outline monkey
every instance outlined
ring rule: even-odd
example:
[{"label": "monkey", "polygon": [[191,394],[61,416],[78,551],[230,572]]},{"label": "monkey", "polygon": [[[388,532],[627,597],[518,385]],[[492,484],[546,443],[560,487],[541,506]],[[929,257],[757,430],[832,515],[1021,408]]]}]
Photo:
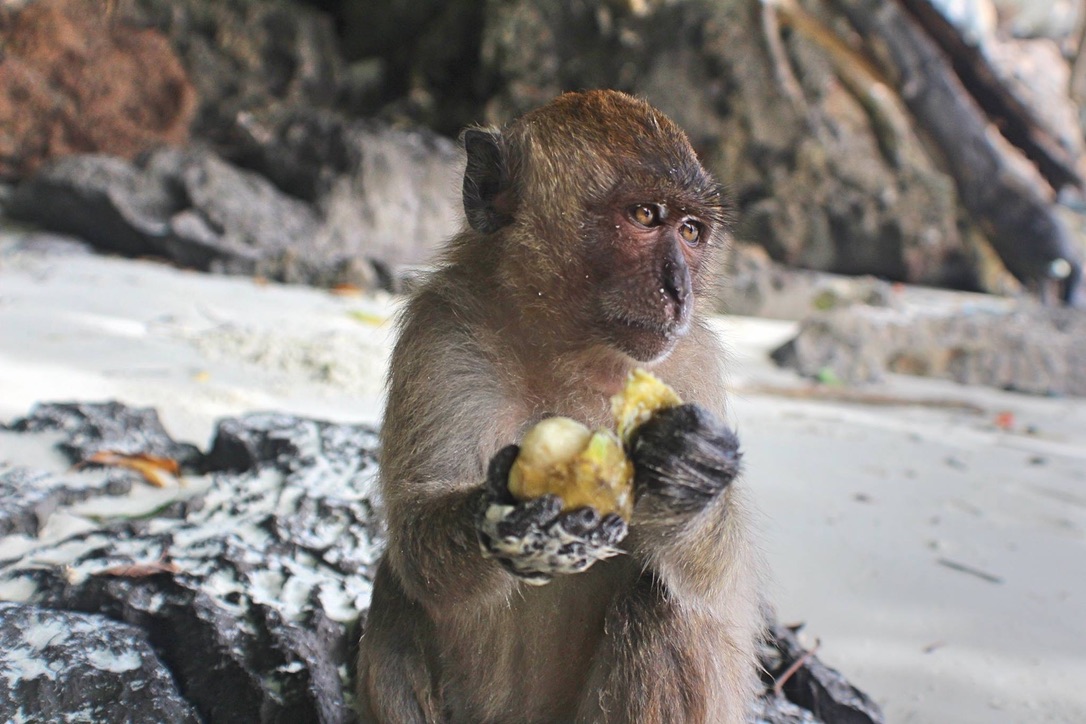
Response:
[{"label": "monkey", "polygon": [[[446,245],[435,271],[404,305],[391,361],[378,459],[388,546],[378,566],[357,662],[356,689],[363,720],[394,722],[744,722],[758,686],[757,648],[762,632],[762,569],[741,487],[739,439],[727,425],[722,346],[706,324],[706,308],[719,251],[727,243],[729,214],[720,186],[702,166],[682,129],[647,102],[617,91],[568,92],[501,128],[469,128],[461,136],[467,154],[462,193],[466,224]],[[659,412],[635,432],[627,450],[634,467],[635,505],[629,521],[588,507],[565,512],[554,495],[518,502],[508,494],[506,478],[524,432],[545,417],[562,414],[595,428],[609,424],[609,401],[634,367],[646,368],[676,389],[686,404]]]}]

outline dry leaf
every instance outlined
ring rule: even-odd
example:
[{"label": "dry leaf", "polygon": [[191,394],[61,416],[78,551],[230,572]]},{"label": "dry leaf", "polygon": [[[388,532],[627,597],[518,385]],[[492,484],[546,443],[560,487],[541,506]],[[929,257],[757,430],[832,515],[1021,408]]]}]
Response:
[{"label": "dry leaf", "polygon": [[387,321],[386,317],[382,315],[370,312],[359,310],[352,310],[347,313],[352,319],[365,324],[379,327]]},{"label": "dry leaf", "polygon": [[149,563],[135,563],[127,565],[119,565],[102,570],[99,574],[104,575],[127,578],[144,578],[163,573],[174,574],[179,573],[181,569],[173,563],[163,560]]},{"label": "dry leaf", "polygon": [[86,460],[85,463],[127,468],[138,472],[147,482],[156,487],[162,488],[167,486],[171,479],[176,479],[180,474],[180,466],[177,461],[169,458],[142,453],[132,455],[108,451],[99,451]]},{"label": "dry leaf", "polygon": [[340,296],[361,296],[363,292],[362,288],[354,284],[342,283],[334,286],[329,290],[333,295]]}]

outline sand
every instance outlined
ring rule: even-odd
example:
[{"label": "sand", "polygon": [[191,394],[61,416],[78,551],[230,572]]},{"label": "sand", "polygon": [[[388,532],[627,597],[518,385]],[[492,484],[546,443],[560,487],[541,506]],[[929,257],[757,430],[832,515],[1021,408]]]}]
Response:
[{"label": "sand", "polygon": [[[764,353],[794,331],[793,323],[722,317],[716,322],[731,351],[732,419],[745,446],[745,477],[773,575],[772,596],[784,621],[805,623],[805,641],[879,702],[891,722],[1019,723],[1086,722],[1086,400],[1038,398],[899,376],[860,392],[902,400],[893,405],[803,399],[803,382],[773,366]],[[0,420],[11,421],[38,401],[113,400],[156,408],[173,437],[206,446],[216,418],[256,410],[277,410],[348,422],[378,422],[395,300],[205,275],[150,262],[82,255],[15,251],[11,234],[0,237]],[[0,461],[61,467],[59,456],[10,435],[0,435]]]}]

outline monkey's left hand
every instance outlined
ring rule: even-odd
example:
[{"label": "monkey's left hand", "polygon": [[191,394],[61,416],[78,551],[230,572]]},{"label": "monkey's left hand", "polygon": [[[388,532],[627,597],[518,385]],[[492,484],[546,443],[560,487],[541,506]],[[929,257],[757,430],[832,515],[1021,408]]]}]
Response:
[{"label": "monkey's left hand", "polygon": [[735,479],[740,469],[739,441],[735,434],[704,408],[693,404],[686,404],[658,412],[634,432],[627,450],[635,469],[635,490],[639,503],[648,502],[656,515],[685,518],[702,510]]},{"label": "monkey's left hand", "polygon": [[549,582],[555,575],[582,572],[596,562],[622,552],[616,547],[628,531],[626,522],[614,513],[602,516],[593,508],[585,507],[563,513],[561,499],[554,495],[547,495],[525,502],[516,501],[508,490],[507,480],[510,468],[519,450],[519,446],[511,445],[498,452],[490,462],[482,504],[476,523],[483,554],[497,560],[509,571],[528,583],[539,585]]}]

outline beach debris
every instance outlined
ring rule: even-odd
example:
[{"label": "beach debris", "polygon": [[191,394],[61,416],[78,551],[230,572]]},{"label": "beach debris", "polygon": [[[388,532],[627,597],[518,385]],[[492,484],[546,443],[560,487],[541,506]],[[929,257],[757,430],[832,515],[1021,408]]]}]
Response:
[{"label": "beach debris", "polygon": [[83,462],[80,466],[89,464],[122,467],[136,471],[147,482],[155,487],[164,488],[172,482],[179,482],[180,470],[180,464],[175,460],[165,457],[145,453],[127,454],[103,450],[95,453]]},{"label": "beach debris", "polygon": [[938,564],[952,570],[971,575],[993,584],[1002,584],[1004,581],[1002,577],[987,572],[972,566],[946,558],[940,558],[936,560]]}]

